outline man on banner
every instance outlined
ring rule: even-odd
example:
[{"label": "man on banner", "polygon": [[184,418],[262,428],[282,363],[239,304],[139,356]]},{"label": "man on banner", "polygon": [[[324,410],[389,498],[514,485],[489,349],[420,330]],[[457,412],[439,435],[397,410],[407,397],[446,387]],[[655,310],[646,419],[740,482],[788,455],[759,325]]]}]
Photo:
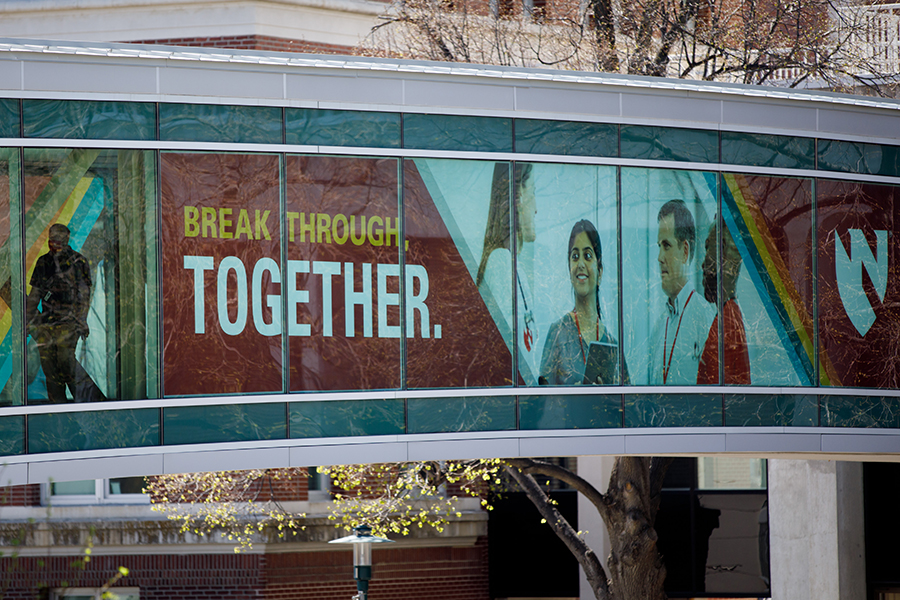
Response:
[{"label": "man on banner", "polygon": [[105,398],[75,356],[77,341],[90,335],[87,321],[92,285],[90,267],[84,256],[68,246],[70,231],[64,224],[55,223],[49,229],[49,252],[39,257],[31,277],[31,291],[27,299],[27,321],[30,334],[37,344],[42,368],[45,374],[48,399],[53,403],[63,403],[67,401],[66,390],[67,386],[76,402],[100,400]]},{"label": "man on banner", "polygon": [[651,342],[650,385],[696,385],[699,366],[714,311],[688,283],[690,266],[694,256],[696,243],[696,231],[693,217],[683,200],[670,200],[663,205],[658,214],[658,259],[662,289],[666,297],[665,308],[655,328]]},{"label": "man on banner", "polygon": [[[736,299],[736,288],[742,262],[741,256],[729,230],[725,228],[723,232],[722,287],[724,296],[723,300],[724,366],[724,384],[751,385],[748,347],[742,313]],[[715,385],[719,383],[719,315],[716,315],[710,328],[706,344],[701,359],[698,374],[697,383],[703,385]],[[716,225],[712,224],[706,242],[706,256],[702,265],[704,294],[706,300],[715,306],[717,300],[716,287]]]}]

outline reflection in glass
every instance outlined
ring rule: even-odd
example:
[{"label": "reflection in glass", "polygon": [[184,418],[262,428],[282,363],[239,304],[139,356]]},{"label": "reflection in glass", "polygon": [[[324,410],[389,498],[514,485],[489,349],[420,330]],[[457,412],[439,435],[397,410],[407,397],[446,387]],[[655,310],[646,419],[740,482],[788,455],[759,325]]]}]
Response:
[{"label": "reflection in glass", "polygon": [[23,302],[24,296],[20,265],[22,260],[21,251],[20,163],[18,149],[0,149],[0,391],[0,406],[19,405],[23,403],[23,375],[21,367],[23,363]]},{"label": "reflection in glass", "polygon": [[[630,274],[623,281],[624,344],[625,356],[632,384],[671,385],[693,385],[698,383],[699,370],[704,353],[716,352],[706,347],[717,308],[715,279],[706,278],[701,267],[706,258],[706,242],[714,228],[717,199],[717,177],[712,173],[685,171],[622,168],[622,252],[623,272]],[[716,371],[702,382],[717,383],[719,375]],[[714,243],[710,248],[717,263],[717,249]]]},{"label": "reflection in glass", "polygon": [[287,108],[285,114],[286,143],[293,144],[332,146],[361,146],[381,148],[400,148],[400,114],[383,112]]},{"label": "reflection in glass", "polygon": [[405,161],[404,190],[406,229],[406,290],[407,380],[410,387],[510,386],[512,382],[512,271],[511,253],[501,241],[510,239],[510,164],[476,161],[417,159]]},{"label": "reflection in glass", "polygon": [[23,454],[25,447],[25,417],[20,415],[0,417],[0,456],[9,456]]},{"label": "reflection in glass", "polygon": [[519,429],[524,430],[547,429],[585,429],[622,427],[622,395],[567,395],[563,396],[519,396]]},{"label": "reflection in glass", "polygon": [[818,169],[878,175],[896,176],[900,175],[900,146],[892,146],[837,140],[819,140],[818,141]]},{"label": "reflection in glass", "polygon": [[[287,267],[285,276],[288,318],[290,390],[297,391],[400,388],[400,296],[398,178],[398,165],[396,159],[287,155],[286,160]],[[407,268],[408,277],[422,282],[422,272],[412,265]],[[421,291],[413,303],[428,303]]]},{"label": "reflection in glass", "polygon": [[621,125],[620,144],[621,157],[637,159],[686,161],[695,162],[719,162],[719,148],[718,131],[631,125]]},{"label": "reflection in glass", "polygon": [[157,397],[156,272],[155,162],[151,151],[80,149],[29,149],[25,150],[24,179],[25,214],[24,221],[28,307],[27,381],[29,402],[77,402],[110,399],[136,399]]},{"label": "reflection in glass", "polygon": [[171,407],[163,409],[164,445],[226,442],[282,439],[286,437],[286,408],[284,403],[261,403],[259,404],[239,404],[219,406],[197,406]]},{"label": "reflection in glass", "polygon": [[335,437],[369,435],[395,435],[404,433],[404,400],[363,400],[359,401],[300,402],[290,403],[290,438]]},{"label": "reflection in glass", "polygon": [[684,394],[646,394],[642,395],[625,395],[625,427],[688,427],[721,426],[723,422],[722,396],[718,395]]},{"label": "reflection in glass", "polygon": [[23,116],[25,137],[34,138],[64,138],[77,139],[152,140],[156,138],[156,109],[154,103],[94,101],[49,100],[27,100],[23,100]]},{"label": "reflection in glass", "polygon": [[613,124],[522,119],[515,119],[515,151],[520,153],[612,157],[618,155],[618,126]]},{"label": "reflection in glass", "polygon": [[429,433],[475,431],[502,431],[515,429],[515,398],[506,396],[412,399],[407,400],[408,428],[407,433]]},{"label": "reflection in glass", "polygon": [[29,415],[28,420],[28,453],[65,452],[71,451],[152,446],[159,445],[159,410],[152,408],[144,409]]},{"label": "reflection in glass", "polygon": [[886,428],[900,428],[900,398],[891,396],[863,396],[821,395],[820,399],[822,410],[822,426],[827,427]]},{"label": "reflection in glass", "polygon": [[791,136],[783,136],[730,132],[722,132],[722,163],[771,167],[778,168],[815,169],[815,139]]},{"label": "reflection in glass", "polygon": [[12,98],[4,98],[0,100],[0,137],[5,138],[15,138],[20,136],[20,123],[19,100]]},{"label": "reflection in glass", "polygon": [[781,426],[802,427],[819,425],[819,409],[816,395],[756,394],[735,395],[725,394],[725,426]]},{"label": "reflection in glass", "polygon": [[403,144],[405,148],[432,150],[483,151],[486,152],[512,152],[512,119],[491,117],[426,114],[403,114]]},{"label": "reflection in glass", "polygon": [[159,117],[160,139],[166,141],[195,141],[279,144],[283,142],[283,128],[282,109],[277,107],[255,106],[242,106],[160,103],[159,108]]}]

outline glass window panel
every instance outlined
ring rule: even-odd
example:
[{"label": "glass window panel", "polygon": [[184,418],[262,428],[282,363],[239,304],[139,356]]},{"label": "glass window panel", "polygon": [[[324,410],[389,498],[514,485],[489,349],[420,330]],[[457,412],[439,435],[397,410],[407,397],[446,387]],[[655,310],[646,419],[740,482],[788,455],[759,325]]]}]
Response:
[{"label": "glass window panel", "polygon": [[286,143],[291,144],[334,146],[350,146],[386,148],[400,148],[400,128],[401,118],[399,113],[335,110],[286,108],[285,115]]},{"label": "glass window panel", "polygon": [[172,407],[163,409],[164,433],[164,444],[169,445],[282,439],[286,438],[286,412],[284,403],[252,404],[215,406]]},{"label": "glass window panel", "polygon": [[722,395],[678,394],[647,394],[645,395],[626,395],[624,413],[625,427],[688,427],[723,426]]},{"label": "glass window panel", "polygon": [[[399,250],[400,230],[398,203],[398,164],[395,159],[313,156],[290,156],[286,157],[286,199],[288,232],[286,288],[290,361],[290,389],[294,391],[315,390],[386,389],[400,387],[400,338],[401,334]],[[416,267],[409,267],[411,275],[420,274]]]},{"label": "glass window panel", "polygon": [[707,259],[706,242],[711,231],[715,234],[717,175],[705,172],[623,168],[621,172],[622,198],[622,250],[623,272],[630,275],[623,278],[624,354],[632,384],[671,385],[715,384],[719,382],[718,369],[713,367],[718,357],[718,329],[713,329],[717,303],[716,253],[715,244],[711,245],[712,255]]},{"label": "glass window panel", "polygon": [[25,446],[25,416],[14,416],[0,417],[0,455],[8,456],[23,454]]},{"label": "glass window panel", "polygon": [[820,140],[818,142],[818,168],[824,170],[894,176],[900,175],[900,146],[891,146],[834,140]]},{"label": "glass window panel", "polygon": [[900,263],[896,260],[900,235],[900,202],[898,187],[826,180],[817,180],[818,304],[820,352],[820,381],[822,385],[896,389],[900,388],[900,350],[898,346],[896,307],[900,297]]},{"label": "glass window panel", "polygon": [[104,139],[127,140],[156,140],[156,106],[152,103],[92,101],[46,100],[27,100],[23,100],[24,137],[35,138]]},{"label": "glass window panel", "polygon": [[292,438],[333,437],[368,435],[395,435],[404,433],[404,400],[363,400],[359,401],[302,402],[290,403],[290,433]]},{"label": "glass window panel", "polygon": [[108,488],[107,493],[111,495],[132,494],[143,494],[143,490],[146,484],[145,477],[126,477],[124,478],[115,478],[107,480]]},{"label": "glass window panel", "polygon": [[18,149],[0,149],[0,391],[0,406],[21,405],[24,400],[24,377],[21,368],[24,358],[23,353],[24,347],[23,330],[24,295],[20,265],[22,260],[21,247],[20,159]]},{"label": "glass window panel", "polygon": [[698,457],[697,462],[698,480],[697,487],[702,490],[735,490],[766,489],[767,485],[766,459],[737,457],[733,456],[721,456],[719,457]]},{"label": "glass window panel", "polygon": [[159,107],[160,131],[160,139],[166,141],[198,141],[244,143],[261,143],[280,144],[283,140],[283,132],[282,109],[278,107],[183,104],[161,103]]},{"label": "glass window panel", "polygon": [[565,396],[519,396],[519,429],[525,430],[546,429],[579,429],[616,428],[622,426],[622,395],[567,395]]},{"label": "glass window panel", "polygon": [[16,138],[20,137],[20,118],[19,99],[4,98],[0,100],[0,137],[9,138]]},{"label": "glass window panel", "polygon": [[30,403],[158,398],[156,250],[157,246],[155,153],[149,151],[82,149],[48,149],[26,148],[24,169],[26,280],[28,327],[27,366],[28,398]]},{"label": "glass window panel", "polygon": [[719,162],[719,144],[718,131],[630,125],[622,125],[620,131],[620,154],[623,158],[701,162]]},{"label": "glass window panel", "polygon": [[729,132],[721,132],[722,156],[721,162],[728,164],[737,164],[780,168],[815,169],[815,138],[810,138]]},{"label": "glass window panel", "polygon": [[704,591],[708,594],[769,597],[768,548],[768,524],[767,497],[766,493],[714,494],[697,494],[693,511],[695,560],[699,567],[695,581],[697,591]]},{"label": "glass window panel", "polygon": [[30,453],[39,453],[151,446],[159,445],[159,409],[144,409],[88,412],[81,413],[37,414],[28,416],[28,447]]},{"label": "glass window panel", "polygon": [[[323,474],[318,472],[318,467],[308,467],[308,492],[320,492],[325,491],[322,479]],[[292,413],[291,420],[293,424],[293,415]]]},{"label": "glass window panel", "polygon": [[[614,167],[518,163],[516,201],[517,240],[514,281],[517,303],[517,340],[519,377],[528,385],[575,385],[587,382],[614,385],[624,380],[620,374],[618,332],[618,284],[616,172]],[[510,275],[508,271],[487,279],[495,296],[501,291],[508,293]],[[626,365],[624,381],[628,381]]]},{"label": "glass window panel", "polygon": [[510,164],[504,163],[431,159],[405,160],[405,190],[407,307],[406,312],[407,357],[407,381],[410,388],[512,385],[512,257],[510,239]]},{"label": "glass window panel", "polygon": [[[723,177],[723,205],[725,256],[723,263],[725,384],[811,385],[815,378],[815,360],[813,314],[812,241],[812,181],[807,179],[778,178],[725,173]],[[749,379],[740,375],[744,370],[744,361],[749,361]]]},{"label": "glass window panel", "polygon": [[280,157],[270,154],[162,153],[161,157],[162,255],[163,282],[164,388],[165,395],[201,395],[238,393],[279,392],[283,390],[282,374],[280,172]]},{"label": "glass window panel", "polygon": [[613,157],[618,155],[618,126],[614,124],[522,119],[521,119],[515,119],[515,151],[521,153]]},{"label": "glass window panel", "polygon": [[414,114],[403,114],[403,147],[430,150],[481,151],[488,152],[512,152],[512,120],[508,118],[446,115]]},{"label": "glass window panel", "polygon": [[94,496],[96,493],[96,481],[92,479],[86,480],[66,482],[52,482],[50,486],[50,492],[52,496],[67,495],[87,495]]},{"label": "glass window panel", "polygon": [[665,474],[663,485],[663,490],[688,490],[696,487],[696,476],[697,474],[695,458],[674,458]]},{"label": "glass window panel", "polygon": [[823,395],[819,397],[822,413],[821,419],[823,427],[889,428],[900,428],[900,398],[895,397],[865,396]]},{"label": "glass window panel", "polygon": [[819,426],[817,397],[813,395],[759,394],[734,395],[725,394],[725,426],[731,427],[740,426],[758,427],[763,426],[772,426],[776,427],[787,426]]},{"label": "glass window panel", "polygon": [[497,396],[499,397],[480,397],[409,399],[407,411],[408,419],[408,433],[429,433],[475,431],[502,431],[515,429],[515,397]]}]

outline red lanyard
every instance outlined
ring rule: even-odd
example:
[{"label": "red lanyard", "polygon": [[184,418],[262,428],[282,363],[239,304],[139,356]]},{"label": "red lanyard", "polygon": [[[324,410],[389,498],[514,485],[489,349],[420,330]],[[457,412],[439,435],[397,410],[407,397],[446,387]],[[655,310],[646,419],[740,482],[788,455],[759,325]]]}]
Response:
[{"label": "red lanyard", "polygon": [[665,385],[670,368],[675,346],[684,314],[695,290],[692,290],[687,299],[682,309],[675,335],[673,339],[673,343],[669,353],[668,361],[666,362],[665,351],[667,344],[667,340],[669,319],[667,316],[663,353],[663,359],[665,364],[663,366],[663,381]]},{"label": "red lanyard", "polygon": [[[578,333],[579,337],[579,347],[582,353],[583,363],[586,364],[586,358],[583,345],[583,339],[581,335],[580,327],[577,314],[577,311],[573,310],[572,312]],[[599,318],[598,316],[597,325],[597,332],[596,330],[597,341],[599,341]]]}]

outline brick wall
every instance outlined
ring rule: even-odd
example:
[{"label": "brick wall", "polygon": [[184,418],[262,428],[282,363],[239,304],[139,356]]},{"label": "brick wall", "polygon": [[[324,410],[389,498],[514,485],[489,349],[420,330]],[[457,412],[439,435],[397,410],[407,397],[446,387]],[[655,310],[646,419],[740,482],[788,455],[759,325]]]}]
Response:
[{"label": "brick wall", "polygon": [[9,486],[0,488],[0,506],[40,506],[40,484],[29,484],[27,485]]},{"label": "brick wall", "polygon": [[127,41],[131,43],[153,45],[162,45],[221,48],[285,52],[295,52],[319,54],[333,54],[348,55],[353,53],[353,47],[342,45],[289,39],[270,36],[250,34],[250,35],[203,37],[170,38]]},{"label": "brick wall", "polygon": [[[17,559],[0,558],[0,570],[5,576],[0,583],[0,596],[5,600],[33,600],[43,587],[60,587],[65,580],[70,587],[99,587],[113,577],[119,566],[127,567],[130,572],[120,585],[140,588],[140,600],[169,600],[176,598],[231,600],[346,600],[356,593],[352,576],[352,556],[350,550],[269,554],[94,556],[82,569],[72,565],[81,557],[75,556],[33,557]],[[370,588],[370,600],[406,600],[414,598],[437,597],[443,600],[489,600],[487,538],[480,538],[475,546],[385,549],[376,549],[373,555],[374,578]]]}]

